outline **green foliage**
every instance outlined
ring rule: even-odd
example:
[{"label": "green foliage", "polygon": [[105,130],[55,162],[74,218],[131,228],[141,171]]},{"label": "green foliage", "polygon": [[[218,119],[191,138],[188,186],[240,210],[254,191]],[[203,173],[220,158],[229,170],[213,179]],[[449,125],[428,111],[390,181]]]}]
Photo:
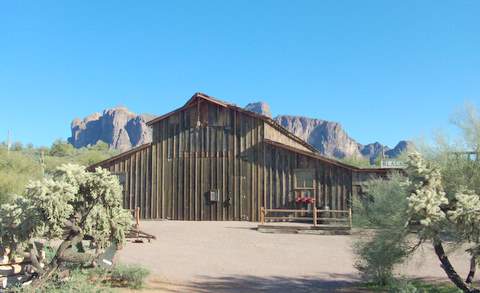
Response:
[{"label": "green foliage", "polygon": [[395,265],[402,263],[402,262],[408,254],[408,246],[403,233],[386,230],[378,230],[373,237],[366,241],[365,240],[356,242],[355,251],[357,258],[355,266],[362,274],[366,279],[372,282],[383,286],[392,283],[394,280],[393,272]]},{"label": "green foliage", "polygon": [[346,157],[342,159],[339,160],[342,162],[356,167],[363,168],[371,168],[372,166],[369,160],[364,158],[352,157]]},{"label": "green foliage", "polygon": [[467,148],[473,151],[480,151],[480,116],[476,107],[472,104],[466,103],[463,108],[454,115],[451,120],[454,125],[462,132],[462,145]]},{"label": "green foliage", "polygon": [[56,140],[52,145],[49,151],[49,155],[51,156],[62,157],[71,156],[75,151],[74,146],[65,141],[61,140]]},{"label": "green foliage", "polygon": [[406,225],[408,220],[407,183],[406,179],[400,175],[396,174],[387,180],[377,179],[368,183],[366,190],[366,197],[360,200],[354,201],[354,221],[359,226],[377,229],[373,236],[361,239],[355,243],[354,250],[357,256],[356,266],[366,279],[377,284],[384,286],[394,281],[393,271],[395,266],[403,261],[408,254],[409,246],[406,237],[407,232]]},{"label": "green foliage", "polygon": [[22,194],[26,186],[30,180],[38,180],[45,174],[52,174],[58,166],[67,163],[73,163],[88,166],[108,158],[116,154],[118,152],[109,149],[108,145],[104,142],[100,142],[95,145],[80,149],[76,149],[65,141],[58,140],[53,143],[51,148],[35,148],[31,146],[24,147],[19,143],[8,152],[5,144],[0,145],[0,204],[13,200],[13,194]]},{"label": "green foliage", "polygon": [[115,292],[115,288],[119,288],[142,289],[145,285],[146,279],[150,273],[148,269],[139,266],[123,265],[121,264],[116,266],[111,270],[106,270],[101,268],[87,269],[76,268],[71,270],[67,279],[58,275],[53,278],[41,289],[33,289],[30,287],[19,288],[12,292],[33,293],[49,292],[56,293],[70,293]]},{"label": "green foliage", "polygon": [[396,279],[386,286],[381,286],[377,284],[373,283],[368,283],[361,287],[366,288],[370,292],[378,292],[401,293],[461,293],[462,291],[458,289],[447,284],[434,284],[426,282],[416,280],[400,279]]},{"label": "green foliage", "polygon": [[92,271],[79,269],[74,269],[76,270],[72,270],[67,278],[61,278],[57,276],[46,283],[44,287],[40,289],[34,289],[28,286],[23,288],[18,289],[16,292],[29,293],[41,293],[45,292],[58,293],[104,293],[115,292],[100,281],[102,280],[93,276],[92,275]]},{"label": "green foliage", "polygon": [[42,176],[41,166],[29,152],[12,151],[8,152],[6,148],[3,146],[0,150],[0,204],[11,200],[14,194],[20,194],[24,189],[29,180],[38,179]]},{"label": "green foliage", "polygon": [[127,265],[119,265],[114,267],[114,268],[109,274],[110,282],[115,286],[121,285],[123,287],[128,287],[132,289],[139,289],[143,287],[146,279],[150,273],[148,269],[139,266]]},{"label": "green foliage", "polygon": [[362,198],[355,198],[353,205],[354,215],[353,220],[356,226],[371,228],[380,228],[385,229],[390,227],[403,229],[407,223],[408,217],[407,213],[408,207],[408,203],[407,199],[408,195],[407,189],[408,185],[406,178],[399,174],[392,174],[387,180],[379,179],[373,180],[367,183],[365,187],[366,195]]}]

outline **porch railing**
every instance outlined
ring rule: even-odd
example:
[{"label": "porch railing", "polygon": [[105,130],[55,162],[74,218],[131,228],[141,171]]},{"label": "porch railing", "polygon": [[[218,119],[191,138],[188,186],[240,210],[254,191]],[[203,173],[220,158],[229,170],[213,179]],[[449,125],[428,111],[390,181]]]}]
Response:
[{"label": "porch railing", "polygon": [[[312,222],[314,227],[319,226],[319,221],[323,222],[329,225],[335,224],[345,226],[352,227],[352,211],[350,207],[348,210],[340,210],[318,209],[313,202],[311,211],[300,209],[266,209],[265,207],[261,207],[260,220],[261,225],[271,221],[280,221],[284,222],[291,221],[303,221]],[[288,214],[283,216],[277,215],[279,213]],[[310,216],[303,216],[306,214]]]}]

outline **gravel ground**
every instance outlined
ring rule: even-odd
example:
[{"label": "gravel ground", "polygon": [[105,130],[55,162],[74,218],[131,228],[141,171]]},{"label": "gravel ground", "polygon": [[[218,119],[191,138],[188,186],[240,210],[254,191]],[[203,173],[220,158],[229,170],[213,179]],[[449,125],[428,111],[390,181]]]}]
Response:
[{"label": "gravel ground", "polygon": [[[241,222],[191,222],[169,221],[146,221],[141,223],[141,230],[157,236],[157,240],[143,244],[130,243],[119,253],[118,260],[124,263],[140,264],[150,269],[153,275],[150,281],[150,286],[156,292],[212,292],[216,293],[259,292],[332,292],[340,288],[342,292],[354,292],[347,289],[360,280],[354,265],[354,258],[351,246],[356,236],[330,236],[283,234],[265,234],[255,231],[257,223]],[[439,281],[447,279],[429,245],[425,245],[399,272],[407,276]],[[461,274],[466,275],[468,268],[468,260],[459,253],[451,253],[452,262],[458,266]]]}]

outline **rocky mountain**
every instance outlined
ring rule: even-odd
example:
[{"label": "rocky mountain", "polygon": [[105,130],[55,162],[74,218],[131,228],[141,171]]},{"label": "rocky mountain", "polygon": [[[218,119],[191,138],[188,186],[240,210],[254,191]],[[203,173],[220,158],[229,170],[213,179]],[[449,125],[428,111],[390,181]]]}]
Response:
[{"label": "rocky mountain", "polygon": [[275,121],[285,128],[306,141],[312,145],[323,154],[329,156],[339,158],[358,156],[361,155],[356,141],[350,138],[339,123],[316,119],[298,116],[281,115],[274,118]]},{"label": "rocky mountain", "polygon": [[[358,158],[362,157],[368,159],[372,162],[384,152],[386,158],[394,158],[401,154],[402,152],[413,148],[413,143],[406,141],[401,141],[392,149],[378,142],[365,145],[359,143],[349,136],[339,123],[317,119],[299,116],[281,115],[274,118],[274,120],[288,130],[306,141],[312,145],[324,155],[336,158],[356,157]],[[263,112],[259,109],[270,109],[264,102],[248,104],[246,109],[262,114]],[[255,107],[248,107],[251,105],[255,105]]]},{"label": "rocky mountain", "polygon": [[261,114],[270,118],[272,117],[269,105],[267,103],[261,102],[257,102],[253,103],[250,103],[246,106],[245,107],[246,110],[257,113]]},{"label": "rocky mountain", "polygon": [[[404,151],[413,148],[413,143],[406,141],[401,141],[392,149],[378,142],[362,145],[349,136],[339,123],[317,119],[298,116],[280,115],[273,119],[285,128],[317,148],[321,154],[335,158],[358,157],[369,159],[372,163],[383,151],[388,158],[395,158]],[[78,148],[94,144],[101,140],[109,144],[111,148],[123,151],[151,141],[152,137],[151,129],[145,123],[155,117],[147,114],[138,115],[131,112],[125,107],[117,107],[90,115],[82,120],[76,118],[71,124],[71,131],[72,135],[68,140],[72,145]],[[244,109],[271,117],[270,106],[262,102],[249,103]]]},{"label": "rocky mountain", "polygon": [[151,141],[152,137],[151,129],[145,124],[155,116],[146,114],[138,115],[131,112],[125,107],[116,107],[114,108],[105,110],[101,113],[95,113],[88,116],[82,120],[78,119],[73,120],[71,124],[71,136],[68,140],[74,147],[78,148],[95,144],[99,141],[104,141],[112,148],[124,151],[134,147]]}]

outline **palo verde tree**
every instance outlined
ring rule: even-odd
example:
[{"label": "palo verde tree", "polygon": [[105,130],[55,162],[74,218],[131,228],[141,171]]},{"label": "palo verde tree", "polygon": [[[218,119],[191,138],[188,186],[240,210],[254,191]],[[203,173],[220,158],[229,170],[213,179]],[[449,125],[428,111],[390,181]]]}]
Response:
[{"label": "palo verde tree", "polygon": [[[99,168],[92,172],[87,172],[84,167],[72,164],[66,164],[57,168],[53,175],[40,181],[31,182],[28,186],[24,196],[18,196],[12,203],[1,205],[0,210],[0,235],[1,245],[10,248],[13,254],[28,251],[33,265],[40,278],[35,282],[39,286],[53,275],[63,264],[78,263],[94,265],[95,258],[101,253],[103,249],[114,243],[121,245],[125,239],[125,234],[133,223],[130,213],[122,207],[122,190],[117,178],[106,170]],[[35,241],[40,239],[62,239],[61,243],[50,263],[44,267],[40,265],[40,258]],[[85,239],[91,240],[96,249],[94,253],[83,252],[75,248]]]},{"label": "palo verde tree", "polygon": [[407,238],[409,231],[406,225],[408,216],[408,205],[407,194],[408,182],[406,178],[400,174],[393,174],[387,179],[375,179],[368,182],[364,188],[366,192],[365,196],[354,198],[353,202],[354,212],[354,223],[356,226],[375,229],[375,233],[358,239],[354,242],[354,251],[357,256],[355,266],[366,280],[381,286],[388,286],[393,284],[395,280],[393,274],[395,266],[403,262],[408,256],[410,250],[414,249],[409,242]]}]

